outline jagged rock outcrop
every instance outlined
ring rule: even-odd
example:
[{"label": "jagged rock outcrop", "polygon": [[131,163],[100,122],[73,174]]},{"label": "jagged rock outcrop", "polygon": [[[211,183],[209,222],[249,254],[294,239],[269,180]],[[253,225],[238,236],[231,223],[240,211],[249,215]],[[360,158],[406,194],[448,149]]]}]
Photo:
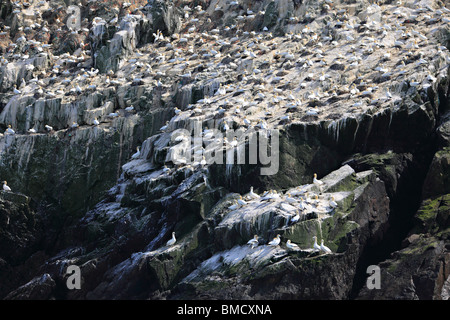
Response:
[{"label": "jagged rock outcrop", "polygon": [[440,149],[435,153],[423,184],[422,201],[419,209],[414,215],[412,221],[412,227],[401,243],[401,249],[392,253],[389,258],[380,263],[382,284],[384,283],[379,290],[369,290],[364,287],[357,298],[361,299],[380,299],[429,300],[448,300],[448,281],[450,274],[447,266],[450,261],[450,247],[449,243],[450,235],[450,212],[449,208],[450,199],[448,179],[450,175],[449,164],[449,153],[448,144],[444,143],[445,139],[445,128],[448,121],[444,114],[444,121],[437,129],[438,138]]}]

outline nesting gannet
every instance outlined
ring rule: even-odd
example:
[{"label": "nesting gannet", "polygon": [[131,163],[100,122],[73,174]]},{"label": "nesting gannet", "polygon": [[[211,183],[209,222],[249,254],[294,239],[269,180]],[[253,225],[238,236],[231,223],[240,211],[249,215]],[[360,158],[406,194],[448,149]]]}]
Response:
[{"label": "nesting gannet", "polygon": [[268,245],[273,246],[274,246],[274,247],[279,245],[280,241],[281,241],[280,236],[278,233],[277,235],[274,239],[273,237],[273,240],[268,243]]},{"label": "nesting gannet", "polygon": [[244,200],[243,199],[241,195],[240,197],[237,201],[237,203],[241,206],[245,205],[248,203]]},{"label": "nesting gannet", "polygon": [[236,147],[238,144],[237,137],[233,137],[233,141],[231,142],[230,143],[231,148],[232,147]]},{"label": "nesting gannet", "polygon": [[296,214],[291,220],[291,222],[294,223],[298,222],[300,218],[300,214],[298,210]]},{"label": "nesting gannet", "polygon": [[251,245],[252,249],[256,247],[256,245],[257,247],[259,243],[258,239],[258,235],[254,235],[254,238],[248,241],[247,244],[250,245]]},{"label": "nesting gannet", "polygon": [[235,200],[233,204],[234,205],[229,206],[228,209],[231,210],[235,210],[239,208],[240,208],[240,206],[236,200]]},{"label": "nesting gannet", "polygon": [[258,199],[261,197],[253,191],[253,186],[251,186],[249,194],[249,197],[252,199]]},{"label": "nesting gannet", "polygon": [[299,209],[303,211],[305,210],[309,210],[310,208],[310,206],[302,199],[304,198],[300,198],[299,207]]},{"label": "nesting gannet", "polygon": [[294,189],[295,190],[290,192],[290,193],[292,196],[301,195],[305,193],[307,191],[299,186],[298,186]]},{"label": "nesting gannet", "polygon": [[289,203],[294,203],[298,202],[298,200],[292,197],[290,193],[287,193],[286,198],[285,196],[285,201]]},{"label": "nesting gannet", "polygon": [[269,200],[269,201],[273,202],[280,198],[280,196],[277,192],[276,190],[270,190],[265,196],[260,199],[263,200]]},{"label": "nesting gannet", "polygon": [[13,90],[14,94],[17,94],[15,95],[20,94],[21,94],[21,91],[17,89],[17,87],[18,86],[14,85],[14,89]]},{"label": "nesting gannet", "polygon": [[136,147],[136,153],[133,154],[131,158],[133,159],[137,159],[140,155],[140,147],[138,147],[140,146]]},{"label": "nesting gannet", "polygon": [[313,236],[314,242],[313,248],[317,250],[318,251],[322,250],[320,249],[322,248],[318,245],[317,241],[317,237],[315,236]]},{"label": "nesting gannet", "polygon": [[79,126],[78,123],[74,122],[73,122],[71,126],[71,128],[77,128]]},{"label": "nesting gannet", "polygon": [[166,124],[160,128],[160,131],[164,131],[163,132],[167,130],[168,128],[169,121],[166,121]]},{"label": "nesting gannet", "polygon": [[322,181],[318,179],[317,180],[317,175],[318,174],[314,173],[313,182],[313,184],[320,188],[323,187],[324,184],[323,181]]},{"label": "nesting gannet", "polygon": [[338,204],[335,202],[335,198],[332,196],[330,201],[329,204],[331,208],[336,208]]},{"label": "nesting gannet", "polygon": [[11,191],[11,188],[7,185],[7,181],[3,181],[3,190],[6,191]]},{"label": "nesting gannet", "polygon": [[294,250],[299,250],[299,246],[296,244],[294,242],[293,244],[289,238],[286,243],[286,247],[289,249]]},{"label": "nesting gannet", "polygon": [[52,131],[53,129],[54,128],[48,125],[45,125],[45,129],[48,131]]},{"label": "nesting gannet", "polygon": [[171,239],[167,241],[166,245],[169,246],[171,246],[175,244],[176,240],[175,236],[175,232],[172,232],[172,237]]},{"label": "nesting gannet", "polygon": [[11,135],[15,134],[15,132],[11,127],[11,125],[8,125],[8,127],[5,131],[5,134],[13,134]]},{"label": "nesting gannet", "polygon": [[94,118],[93,123],[93,125],[97,126],[98,125],[101,123],[96,119],[98,118]]},{"label": "nesting gannet", "polygon": [[317,207],[319,206],[320,202],[319,197],[318,199],[318,195],[315,195],[315,197],[313,201],[313,205]]},{"label": "nesting gannet", "polygon": [[322,239],[321,241],[320,250],[326,253],[332,253],[332,252],[328,247],[324,245],[324,240]]}]

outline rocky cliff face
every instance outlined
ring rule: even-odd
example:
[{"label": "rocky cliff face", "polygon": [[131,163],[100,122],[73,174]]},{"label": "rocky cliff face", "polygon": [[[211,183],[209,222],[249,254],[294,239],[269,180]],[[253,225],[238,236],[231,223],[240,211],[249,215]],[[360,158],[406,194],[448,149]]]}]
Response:
[{"label": "rocky cliff face", "polygon": [[[0,298],[14,299],[449,299],[449,116],[450,10],[437,0],[401,3],[360,1],[153,1],[82,2],[79,13],[69,11],[70,1],[53,1],[26,5],[8,1],[0,3],[2,58],[0,66],[0,124],[5,132],[0,138],[0,176],[13,190],[0,193]],[[369,290],[366,285],[368,265],[381,267],[381,288]],[[66,284],[70,264],[81,268],[81,289],[70,290]],[[315,248],[313,236],[328,247],[331,252]],[[233,129],[244,137],[223,139]],[[227,158],[235,148],[242,158]],[[176,244],[166,245],[174,231]],[[257,246],[246,243],[257,234]],[[274,174],[260,174],[273,165]],[[312,183],[314,172],[323,184]],[[278,236],[279,245],[268,243]],[[287,240],[298,246],[290,249]]]}]

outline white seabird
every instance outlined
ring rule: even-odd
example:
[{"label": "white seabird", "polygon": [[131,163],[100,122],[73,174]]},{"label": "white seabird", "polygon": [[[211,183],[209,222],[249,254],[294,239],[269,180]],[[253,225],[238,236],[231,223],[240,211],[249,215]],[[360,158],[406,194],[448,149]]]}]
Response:
[{"label": "white seabird", "polygon": [[7,181],[3,181],[3,190],[6,191],[11,191],[11,188],[7,185]]},{"label": "white seabird", "polygon": [[258,199],[261,197],[253,191],[253,186],[251,186],[250,191],[248,197],[251,199]]},{"label": "white seabird", "polygon": [[297,203],[298,201],[298,200],[292,197],[290,193],[287,193],[286,198],[285,196],[285,201],[289,203]]},{"label": "white seabird", "polygon": [[314,185],[319,186],[317,187],[321,187],[324,184],[323,181],[322,181],[318,179],[317,180],[317,175],[318,174],[314,173],[313,181]]},{"label": "white seabird", "polygon": [[320,250],[326,253],[332,253],[332,252],[328,247],[324,245],[324,240],[322,239],[321,241]]},{"label": "white seabird", "polygon": [[294,242],[293,244],[289,238],[286,243],[286,247],[289,249],[294,250],[299,250],[299,246],[296,244]]},{"label": "white seabird", "polygon": [[136,147],[136,151],[137,149],[136,153],[133,154],[131,158],[133,159],[137,159],[140,155],[140,147]]},{"label": "white seabird", "polygon": [[335,208],[339,205],[335,202],[335,198],[332,196],[330,201],[329,203],[330,207],[334,209]]},{"label": "white seabird", "polygon": [[175,236],[175,232],[172,232],[172,237],[171,239],[167,241],[166,245],[169,246],[171,246],[175,244],[176,240]]},{"label": "white seabird", "polygon": [[243,199],[241,195],[240,197],[237,201],[237,203],[241,206],[245,205],[248,203],[244,200]]},{"label": "white seabird", "polygon": [[314,173],[313,184],[318,187],[320,192],[322,192],[322,189],[324,185],[324,182],[318,179],[317,180],[317,175],[318,174]]},{"label": "white seabird", "polygon": [[318,251],[322,250],[320,249],[322,248],[318,245],[317,241],[317,237],[315,236],[313,236],[314,242],[313,248],[317,250]]},{"label": "white seabird", "polygon": [[160,131],[164,131],[163,132],[167,130],[169,121],[166,121],[166,124],[160,128]]},{"label": "white seabird", "polygon": [[234,205],[229,206],[228,209],[231,210],[235,210],[239,208],[240,208],[240,206],[236,200],[235,200],[233,204]]},{"label": "white seabird", "polygon": [[258,240],[258,235],[254,235],[254,238],[248,241],[247,244],[250,245],[251,245],[252,249],[256,247],[256,245],[257,247],[259,243]]},{"label": "white seabird", "polygon": [[291,220],[291,222],[294,223],[298,222],[300,218],[300,214],[298,210],[296,214]]},{"label": "white seabird", "polygon": [[5,131],[5,134],[15,134],[15,132],[11,127],[11,125],[8,125],[8,127]]},{"label": "white seabird", "polygon": [[268,245],[273,246],[274,246],[274,247],[279,245],[280,241],[281,241],[280,236],[278,233],[277,235],[274,239],[273,237],[273,240],[268,243]]}]

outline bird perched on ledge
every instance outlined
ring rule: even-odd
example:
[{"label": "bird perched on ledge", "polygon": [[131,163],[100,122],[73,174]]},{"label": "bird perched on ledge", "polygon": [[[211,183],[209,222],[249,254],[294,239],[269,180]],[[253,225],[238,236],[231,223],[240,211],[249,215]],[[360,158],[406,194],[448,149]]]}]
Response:
[{"label": "bird perched on ledge", "polygon": [[172,232],[172,237],[171,239],[167,241],[166,245],[169,246],[171,246],[175,244],[176,240],[175,236],[175,232]]},{"label": "bird perched on ledge", "polygon": [[3,190],[5,191],[9,191],[7,192],[11,191],[11,188],[7,185],[7,181],[3,181]]},{"label": "bird perched on ledge", "polygon": [[326,253],[332,253],[332,252],[328,247],[324,245],[324,240],[322,239],[321,241],[320,250]]},{"label": "bird perched on ledge", "polygon": [[278,233],[277,235],[274,239],[273,237],[273,240],[268,243],[268,245],[273,246],[275,247],[279,245],[280,241],[281,241],[280,236]]},{"label": "bird perched on ledge", "polygon": [[298,250],[299,248],[300,247],[296,244],[294,242],[293,244],[289,238],[286,243],[286,247],[289,249],[294,250]]},{"label": "bird perched on ledge", "polygon": [[251,245],[252,249],[256,247],[256,245],[257,247],[259,243],[258,240],[258,235],[254,235],[254,238],[248,241],[247,244],[250,245]]}]

